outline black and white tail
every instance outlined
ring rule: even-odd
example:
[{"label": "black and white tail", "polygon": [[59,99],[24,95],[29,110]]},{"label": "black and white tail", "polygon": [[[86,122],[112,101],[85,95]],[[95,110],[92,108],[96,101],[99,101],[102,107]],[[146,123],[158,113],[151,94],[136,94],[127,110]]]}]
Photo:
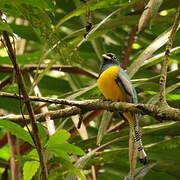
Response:
[{"label": "black and white tail", "polygon": [[147,158],[147,156],[144,149],[141,137],[141,135],[139,127],[138,119],[138,115],[136,115],[136,119],[134,127],[134,138],[139,154],[139,158],[140,162],[144,164],[145,165],[147,161],[146,156]]}]

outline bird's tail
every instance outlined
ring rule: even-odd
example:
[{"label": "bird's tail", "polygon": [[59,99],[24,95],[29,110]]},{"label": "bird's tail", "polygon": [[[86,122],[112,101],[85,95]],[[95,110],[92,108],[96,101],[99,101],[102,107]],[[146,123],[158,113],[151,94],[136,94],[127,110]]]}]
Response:
[{"label": "bird's tail", "polygon": [[130,127],[132,130],[134,139],[139,153],[139,158],[140,162],[144,164],[145,166],[146,162],[146,156],[147,156],[144,150],[144,149],[141,137],[140,128],[139,130],[138,114],[132,115],[132,114],[128,112],[124,112],[126,113],[123,113],[123,117],[127,120],[128,120]]}]

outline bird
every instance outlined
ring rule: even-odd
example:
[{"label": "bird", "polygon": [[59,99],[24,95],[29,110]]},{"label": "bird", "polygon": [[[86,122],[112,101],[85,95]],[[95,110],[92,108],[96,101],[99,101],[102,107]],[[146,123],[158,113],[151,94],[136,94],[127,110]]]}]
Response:
[{"label": "bird", "polygon": [[[100,69],[99,75],[97,81],[98,87],[101,92],[107,100],[118,101],[124,102],[133,103],[137,104],[138,102],[137,94],[135,89],[132,84],[128,75],[121,67],[118,59],[116,55],[112,53],[102,54],[103,59],[103,63]],[[133,137],[139,153],[139,159],[141,163],[145,165],[147,161],[147,156],[144,149],[140,133],[139,126],[139,117],[138,113],[123,112],[119,112],[121,117],[128,121],[130,127],[133,133]]]}]

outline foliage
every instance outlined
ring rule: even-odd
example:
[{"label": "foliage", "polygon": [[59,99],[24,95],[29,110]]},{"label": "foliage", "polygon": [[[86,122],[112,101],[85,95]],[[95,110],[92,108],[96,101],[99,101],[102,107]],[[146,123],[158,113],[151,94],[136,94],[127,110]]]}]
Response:
[{"label": "foliage", "polygon": [[[0,34],[4,30],[13,35],[16,46],[17,58],[21,68],[27,68],[37,64],[48,65],[44,68],[22,71],[28,92],[33,91],[32,85],[29,79],[29,73],[35,80],[42,96],[67,98],[68,99],[83,99],[103,98],[96,86],[96,78],[88,75],[82,75],[79,70],[75,73],[70,71],[64,72],[59,69],[53,70],[53,65],[61,66],[66,64],[70,67],[77,66],[97,75],[101,62],[101,53],[112,52],[118,55],[121,65],[124,60],[125,51],[132,28],[137,25],[146,3],[142,0],[134,0],[130,1],[124,0],[90,0],[85,3],[79,0],[72,1],[64,0],[59,1],[43,0],[19,0],[11,1],[1,0],[0,9],[7,17],[7,23],[0,21]],[[91,122],[87,125],[83,124],[78,134],[72,133],[72,129],[75,125],[73,118],[54,119],[56,132],[48,138],[44,123],[39,123],[38,126],[44,154],[48,165],[49,179],[72,179],[76,176],[82,179],[92,176],[92,165],[96,170],[97,180],[129,179],[129,169],[128,150],[129,128],[127,123],[120,122],[120,118],[115,112],[113,116],[108,112],[96,114],[90,117]],[[159,103],[159,86],[160,64],[163,60],[165,47],[176,13],[179,0],[165,0],[160,2],[159,9],[155,8],[144,29],[140,34],[136,33],[129,58],[127,70],[137,91],[140,103]],[[140,118],[144,143],[148,156],[148,164],[145,168],[138,162],[134,178],[147,180],[154,179],[173,180],[180,179],[180,159],[178,155],[180,151],[180,138],[179,123],[170,121],[161,123],[147,115]],[[38,179],[40,175],[39,160],[32,138],[26,128],[11,122],[8,116],[14,114],[21,114],[19,101],[15,99],[0,97],[0,115],[7,115],[7,120],[0,120],[0,178],[4,173],[10,158],[8,145],[3,146],[3,138],[7,131],[19,138],[19,144],[23,145],[25,141],[31,144],[31,149],[16,157],[22,170],[24,179]],[[179,48],[180,34],[177,31],[173,45],[172,53],[169,60],[167,83],[167,100],[169,105],[178,108],[180,103],[179,64],[180,52]],[[19,93],[14,72],[10,71],[4,71],[0,68],[0,88],[2,92]],[[11,66],[12,65],[2,41],[0,45],[0,67]],[[91,10],[92,31],[84,41],[85,28],[87,19],[86,14],[87,7]],[[64,107],[46,104],[47,110],[56,110]],[[33,106],[36,113],[40,113],[40,104],[36,102]],[[28,112],[23,107],[24,115]],[[8,175],[10,178],[10,171],[8,167]],[[84,119],[90,115],[86,113]]]}]

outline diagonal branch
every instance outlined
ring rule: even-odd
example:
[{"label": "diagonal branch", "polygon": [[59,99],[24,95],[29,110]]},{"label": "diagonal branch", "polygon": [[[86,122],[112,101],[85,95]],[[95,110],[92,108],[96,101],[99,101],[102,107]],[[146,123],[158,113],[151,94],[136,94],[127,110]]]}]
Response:
[{"label": "diagonal branch", "polygon": [[166,99],[166,90],[165,92],[166,86],[167,72],[168,64],[168,60],[170,55],[170,51],[172,47],[173,41],[177,30],[180,22],[180,8],[179,6],[175,19],[170,35],[166,46],[165,54],[165,58],[161,69],[160,84],[160,102],[162,105],[166,105],[167,104]]},{"label": "diagonal branch", "polygon": [[16,72],[17,80],[23,96],[24,102],[27,108],[29,115],[29,116],[31,120],[33,136],[35,141],[34,143],[35,143],[39,156],[41,167],[42,175],[44,180],[48,179],[48,175],[47,168],[45,162],[44,156],[42,150],[42,146],[41,144],[39,135],[38,130],[34,113],[30,100],[27,93],[25,85],[21,71],[19,65],[18,65],[16,57],[15,52],[10,41],[8,33],[5,31],[3,31],[3,35],[6,45],[9,56],[12,62],[14,68]]},{"label": "diagonal branch", "polygon": [[137,29],[137,26],[133,26],[131,29],[131,30],[127,44],[127,45],[124,56],[122,62],[122,68],[125,69],[127,68],[129,58],[131,54],[132,46],[133,42],[134,42]]}]

